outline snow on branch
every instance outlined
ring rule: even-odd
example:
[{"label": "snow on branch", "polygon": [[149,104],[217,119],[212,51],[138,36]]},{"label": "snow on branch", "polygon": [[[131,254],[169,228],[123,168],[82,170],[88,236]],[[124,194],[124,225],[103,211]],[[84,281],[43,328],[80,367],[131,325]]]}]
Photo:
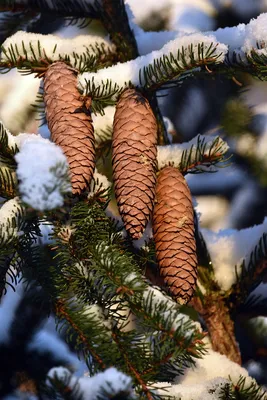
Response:
[{"label": "snow on branch", "polygon": [[[241,23],[233,27],[220,28],[215,31],[211,31],[203,32],[202,34],[207,36],[212,35],[216,38],[216,41],[228,46],[230,53],[237,52],[237,53],[250,54],[253,49],[259,54],[266,54],[267,48],[266,34],[267,18],[267,13],[262,13],[256,18],[251,19],[248,24]],[[163,46],[172,39],[179,38],[187,36],[184,31],[177,31],[157,32],[159,41],[155,44],[148,43],[148,41],[156,32],[143,32],[133,21],[131,23],[135,33],[144,55],[147,50],[148,45],[151,50],[158,49],[158,42]],[[245,2],[241,0],[234,0],[233,3],[234,7],[244,10],[249,2],[253,2],[253,6],[255,7],[255,0],[248,0]],[[135,13],[139,12],[143,13],[147,7],[140,7],[137,11],[137,0],[132,0],[130,4],[134,9]],[[134,19],[133,14],[128,12],[131,21]],[[152,8],[156,6],[154,0],[151,4]],[[163,7],[160,4],[155,7]],[[150,38],[149,34],[153,35]],[[145,43],[141,43],[142,40]],[[180,30],[181,25],[179,27]]]},{"label": "snow on branch", "polygon": [[115,111],[115,107],[113,106],[107,106],[104,110],[104,114],[96,114],[98,115],[93,114],[92,117],[93,121],[95,138],[96,142],[97,145],[103,142],[112,138],[112,132],[113,122]]},{"label": "snow on branch", "polygon": [[18,146],[16,142],[17,137],[12,135],[10,131],[6,128],[2,121],[0,121],[0,137],[1,153],[1,157],[10,154],[14,155],[18,150]]},{"label": "snow on branch", "polygon": [[17,174],[19,181],[19,189],[23,201],[35,209],[43,211],[53,209],[62,205],[64,201],[63,195],[71,191],[71,187],[68,172],[68,164],[66,158],[61,149],[53,143],[38,136],[31,135],[31,137],[25,140],[21,147],[20,151],[15,157],[18,165],[17,170]]},{"label": "snow on branch", "polygon": [[[211,63],[217,64],[223,62],[227,53],[227,46],[217,42],[216,38],[211,34],[206,35],[198,33],[180,37],[167,43],[162,49],[158,50],[124,63],[119,63],[114,66],[103,69],[96,73],[84,73],[79,76],[79,82],[84,90],[84,94],[88,94],[88,82],[94,82],[95,87],[106,85],[108,81],[114,82],[120,89],[131,85],[138,86],[152,86],[155,84],[161,84],[180,75],[181,73],[199,66]],[[155,75],[156,68],[158,75]]]},{"label": "snow on branch", "polygon": [[158,383],[156,393],[159,395],[167,395],[184,400],[216,400],[219,398],[223,398],[223,390],[227,389],[231,392],[232,387],[239,385],[240,389],[245,390],[253,396],[257,391],[263,397],[258,397],[264,400],[264,390],[259,388],[255,380],[249,377],[246,369],[231,361],[226,356],[212,350],[209,350],[201,359],[197,359],[194,366],[185,370],[184,375],[177,377],[176,383],[171,385],[167,382]]},{"label": "snow on branch", "polygon": [[258,244],[263,234],[267,232],[267,219],[266,217],[261,225],[256,225],[252,227],[240,230],[230,229],[213,232],[207,229],[202,229],[201,231],[204,237],[211,259],[216,279],[222,290],[228,290],[236,283],[237,275],[240,276],[242,272],[243,261],[245,260],[245,264],[247,267],[250,261],[251,254]]},{"label": "snow on branch", "polygon": [[190,141],[185,143],[162,146],[158,146],[158,168],[161,169],[167,165],[171,165],[179,169],[183,173],[192,172],[190,173],[205,172],[210,171],[215,172],[209,168],[216,165],[222,165],[226,162],[225,155],[229,148],[226,142],[219,137],[210,137],[199,135]]},{"label": "snow on branch", "polygon": [[18,31],[3,42],[0,63],[2,70],[15,67],[19,69],[31,69],[35,66],[37,68],[51,63],[55,61],[62,60],[70,62],[72,66],[77,68],[82,71],[95,69],[95,65],[100,57],[104,54],[108,55],[114,51],[113,47],[110,42],[102,37],[94,35],[81,35],[71,39],[61,38],[51,34],[45,35]]},{"label": "snow on branch", "polygon": [[19,235],[20,231],[20,225],[24,212],[23,207],[18,197],[14,197],[16,198],[9,200],[4,203],[0,209],[0,244],[6,244],[10,242]]},{"label": "snow on branch", "polygon": [[110,398],[116,397],[129,398],[134,398],[131,378],[113,367],[107,369],[103,372],[98,373],[91,377],[85,376],[78,379],[72,376],[68,369],[61,367],[56,367],[49,371],[47,380],[49,384],[55,388],[57,387],[57,382],[62,382],[64,386],[68,386],[68,392],[75,391],[80,394],[82,399],[90,400],[94,400],[103,396]]},{"label": "snow on branch", "polygon": [[110,183],[106,176],[101,174],[95,168],[95,170],[92,181],[90,183],[89,191],[88,195],[88,199],[101,197],[102,202],[104,198],[108,199],[111,187],[111,181]]}]

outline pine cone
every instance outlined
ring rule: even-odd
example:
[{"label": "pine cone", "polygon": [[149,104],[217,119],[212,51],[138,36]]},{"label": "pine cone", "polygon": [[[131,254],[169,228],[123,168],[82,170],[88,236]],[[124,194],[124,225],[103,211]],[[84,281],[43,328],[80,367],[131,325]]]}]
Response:
[{"label": "pine cone", "polygon": [[55,143],[61,147],[67,158],[70,168],[72,187],[73,194],[80,194],[88,185],[93,175],[95,163],[94,131],[90,112],[85,106],[77,87],[77,75],[74,69],[62,62],[56,62],[49,67],[45,75],[44,82],[44,99],[46,107],[46,116],[52,139]]},{"label": "pine cone", "polygon": [[113,147],[113,175],[115,187],[115,193],[120,213],[122,217],[126,229],[133,239],[138,239],[142,236],[153,209],[155,193],[157,161],[157,123],[148,101],[144,98],[142,94],[133,89],[127,89],[121,96],[117,104],[114,120]]},{"label": "pine cone", "polygon": [[194,236],[194,218],[191,194],[183,175],[175,167],[164,167],[159,174],[156,189],[156,195],[155,206],[153,214],[153,232],[156,248],[156,254],[159,266],[160,274],[164,277],[164,281],[172,295],[178,303],[183,304],[187,303],[193,296],[196,284],[197,274],[197,265],[196,244]]}]

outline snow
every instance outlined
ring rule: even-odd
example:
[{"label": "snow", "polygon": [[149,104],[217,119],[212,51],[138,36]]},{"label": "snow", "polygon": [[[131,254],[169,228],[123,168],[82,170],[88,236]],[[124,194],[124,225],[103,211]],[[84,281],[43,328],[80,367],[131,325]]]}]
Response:
[{"label": "snow", "polygon": [[257,53],[267,55],[267,13],[259,15],[257,19],[252,19],[247,26],[246,31],[246,35],[242,49],[246,53],[250,53],[252,49],[257,49],[257,45],[258,43],[261,49],[256,50]]},{"label": "snow", "polygon": [[90,183],[90,187],[88,195],[88,198],[90,198],[94,196],[97,192],[106,191],[111,188],[111,184],[105,175],[101,174],[95,168],[93,179]]},{"label": "snow", "polygon": [[208,353],[202,356],[203,358],[195,360],[195,366],[189,368],[184,371],[184,375],[179,375],[176,380],[175,384],[171,385],[167,382],[157,384],[158,388],[168,387],[167,392],[162,389],[157,390],[158,394],[166,394],[174,396],[178,399],[180,395],[183,400],[218,400],[219,396],[220,390],[225,384],[230,383],[229,376],[234,384],[237,383],[241,375],[246,378],[246,387],[251,383],[256,381],[249,377],[246,369],[231,361],[226,356],[209,349]]},{"label": "snow", "polygon": [[221,230],[217,232],[213,232],[207,229],[202,229],[201,231],[204,237],[210,255],[214,270],[216,279],[222,290],[229,290],[236,281],[236,275],[235,266],[237,266],[237,273],[241,273],[241,265],[244,258],[247,264],[249,260],[250,254],[258,243],[263,233],[267,232],[267,216],[261,225],[255,225],[255,226],[240,230],[231,229]]},{"label": "snow", "polygon": [[85,53],[88,56],[98,54],[96,47],[99,47],[111,52],[113,48],[109,41],[100,36],[94,35],[80,35],[74,38],[70,39],[61,38],[55,35],[48,34],[48,35],[19,31],[6,39],[3,44],[3,48],[7,51],[7,55],[3,52],[1,52],[1,61],[8,60],[9,53],[8,49],[12,46],[17,57],[21,56],[25,58],[25,52],[30,61],[34,61],[35,57],[44,59],[47,58],[52,61],[56,61],[67,56],[70,58],[70,62],[74,67],[74,54],[81,56]]},{"label": "snow", "polygon": [[20,234],[19,229],[19,225],[21,217],[23,214],[23,208],[18,197],[12,199],[5,202],[0,209],[0,244],[7,243],[18,236]]},{"label": "snow", "polygon": [[16,154],[15,158],[18,165],[17,170],[17,174],[19,181],[19,188],[23,201],[32,207],[41,211],[54,209],[63,205],[64,201],[63,195],[71,190],[71,186],[68,177],[68,165],[66,157],[60,147],[49,141],[38,136],[33,135],[25,140],[20,148],[20,152]]},{"label": "snow", "polygon": [[49,223],[43,223],[41,222],[39,226],[41,233],[42,237],[38,236],[37,239],[38,245],[46,245],[54,243],[54,239],[51,238],[51,234],[52,235],[54,231],[54,227],[53,224]]},{"label": "snow", "polygon": [[[7,140],[7,145],[10,149],[14,151],[18,145],[18,141],[17,136],[12,135],[12,134],[4,125],[2,121],[0,121],[0,129],[2,132],[4,137],[6,134]],[[2,134],[1,137],[2,139]]]},{"label": "snow", "polygon": [[[191,159],[193,160],[197,158],[197,145],[201,143],[205,143],[206,145],[204,154],[209,156],[209,153],[214,154],[214,150],[219,148],[221,155],[226,153],[229,147],[226,142],[219,137],[209,137],[201,135],[197,135],[197,136],[188,142],[180,144],[175,144],[157,147],[158,151],[158,168],[161,169],[165,166],[170,165],[178,168],[181,162],[183,151],[192,149],[191,155],[192,153]],[[212,147],[216,140],[218,140],[216,147]]]},{"label": "snow", "polygon": [[[156,310],[161,306],[166,306],[166,311],[162,315],[166,322],[172,321],[172,327],[174,330],[181,329],[185,337],[189,338],[194,333],[195,329],[201,331],[201,327],[199,323],[190,319],[186,314],[181,313],[177,314],[179,310],[179,305],[171,298],[164,292],[162,292],[159,288],[150,286],[144,290],[142,294],[144,302],[146,302],[148,298],[152,303],[152,307]],[[189,321],[192,323],[192,329],[188,329],[184,332],[184,324]]]},{"label": "snow", "polygon": [[92,115],[93,123],[94,127],[94,131],[96,143],[97,144],[101,143],[101,142],[112,138],[111,133],[112,135],[113,122],[115,111],[115,107],[113,106],[107,106],[104,110],[104,115],[98,114],[97,115],[93,114]]},{"label": "snow", "polygon": [[167,136],[170,144],[173,140],[173,136],[175,135],[175,129],[174,125],[171,120],[167,117],[163,116],[163,120],[167,134]]},{"label": "snow", "polygon": [[138,31],[136,34],[136,40],[138,48],[139,54],[141,55],[145,55],[151,52],[156,50],[160,50],[165,44],[174,39],[180,36],[177,32],[173,31],[157,31],[159,32],[149,31],[146,32],[142,31]]},{"label": "snow", "polygon": [[[211,379],[220,378],[227,378],[230,376],[233,382],[238,382],[240,375],[248,377],[248,373],[245,368],[243,368],[234,362],[224,355],[209,349],[206,355],[205,353],[202,358],[195,360],[195,366],[187,369],[182,376],[178,376],[176,382],[178,384],[188,385],[192,385],[200,381],[207,381]],[[253,379],[248,378],[248,381]]]},{"label": "snow", "polygon": [[13,135],[13,134],[9,132],[9,130],[5,128],[5,131],[7,135],[8,143],[8,147],[11,149],[15,150],[16,148],[16,147],[20,149],[25,142],[29,141],[34,140],[39,137],[39,136],[32,133],[21,133],[18,135]]},{"label": "snow", "polygon": [[163,388],[167,386],[168,390],[160,389],[157,390],[157,394],[166,395],[166,391],[170,396],[174,396],[175,399],[190,400],[218,400],[221,390],[229,381],[229,380],[221,378],[210,379],[208,382],[194,383],[196,384],[188,386],[186,385],[173,385],[168,387],[168,383],[162,383],[161,385],[157,385],[158,387],[162,386]]},{"label": "snow", "polygon": [[24,392],[17,390],[16,389],[13,393],[13,394],[8,395],[3,398],[3,400],[38,400],[38,398],[34,395],[33,395],[28,392]]},{"label": "snow", "polygon": [[201,226],[214,230],[218,230],[223,227],[224,222],[227,217],[229,210],[229,204],[225,197],[216,195],[214,196],[210,195],[204,196],[197,196],[197,206],[194,208],[200,218]]},{"label": "snow", "polygon": [[45,330],[40,330],[42,331],[37,332],[32,339],[27,348],[28,351],[36,351],[39,353],[48,353],[52,354],[55,359],[64,360],[64,362],[74,368],[78,367],[78,360],[75,354],[71,353],[66,343],[61,340],[57,333],[51,333]]},{"label": "snow", "polygon": [[213,30],[215,27],[215,21],[209,13],[205,10],[203,6],[196,4],[195,0],[184,0],[181,2],[177,3],[170,14],[169,28],[173,30],[181,30],[185,32],[193,32],[198,31]]},{"label": "snow", "polygon": [[11,287],[7,285],[7,292],[1,300],[0,307],[0,318],[1,322],[0,327],[0,343],[4,343],[8,342],[9,338],[9,328],[13,320],[15,312],[21,300],[22,296],[22,291],[23,291],[21,282],[15,286],[15,293]]},{"label": "snow", "polygon": [[[163,1],[145,0],[146,1],[138,0],[126,0],[126,3],[130,5],[131,8],[137,23],[141,23],[150,18],[151,18],[151,14],[156,13],[163,15],[168,19],[171,19],[177,7],[183,7],[188,6],[188,8],[195,8],[200,10],[210,15],[214,12],[214,8],[210,2],[206,0],[167,0]],[[183,24],[179,29],[184,28]]]},{"label": "snow", "polygon": [[98,322],[104,326],[105,326],[106,330],[105,334],[106,333],[111,336],[112,322],[112,320],[105,317],[102,307],[98,304],[94,304],[90,305],[86,305],[85,310],[86,311],[82,314],[86,317],[86,315],[91,316],[93,315],[95,319],[96,322]]},{"label": "snow", "polygon": [[0,109],[0,117],[7,128],[16,133],[24,129],[28,119],[31,112],[33,113],[33,109],[32,105],[35,103],[37,94],[39,89],[40,80],[35,78],[31,75],[22,76],[16,71],[15,77],[13,75],[12,81],[16,84],[10,88],[5,95],[5,100]]},{"label": "snow", "polygon": [[[141,238],[132,242],[133,246],[137,249],[145,249],[146,247],[146,246],[153,237],[152,225],[151,221],[149,221],[143,234]],[[125,232],[125,238],[127,235],[126,230]]]},{"label": "snow", "polygon": [[112,398],[117,395],[119,396],[122,392],[125,393],[125,396],[133,394],[132,387],[132,381],[130,377],[119,371],[113,367],[106,369],[104,372],[98,373],[92,377],[86,376],[79,378],[78,380],[71,376],[70,372],[65,368],[61,367],[57,367],[51,369],[48,374],[49,377],[53,379],[56,375],[60,379],[65,381],[68,376],[68,386],[73,388],[77,382],[79,385],[80,391],[84,400],[96,400],[97,397],[104,393],[108,394],[108,397]]},{"label": "snow", "polygon": [[[84,94],[86,94],[86,81],[93,81],[96,86],[100,85],[109,80],[116,84],[121,88],[128,86],[130,82],[137,87],[140,83],[139,71],[141,71],[150,64],[161,57],[169,55],[171,53],[177,55],[178,50],[182,51],[183,48],[185,52],[184,59],[190,65],[190,49],[192,44],[195,60],[199,60],[198,51],[198,46],[204,43],[204,55],[212,43],[217,46],[214,52],[213,57],[217,56],[217,63],[223,62],[227,51],[227,46],[217,42],[215,36],[211,34],[194,33],[186,36],[180,37],[165,44],[161,49],[127,62],[123,63],[119,63],[113,66],[99,70],[97,73],[86,73],[80,74],[78,78],[80,84],[84,89]],[[178,65],[183,68],[183,63],[181,60]],[[141,74],[141,78],[143,81],[143,71]]]},{"label": "snow", "polygon": [[[216,37],[217,41],[224,43],[229,46],[230,53],[234,51],[240,54],[245,53],[249,54],[253,48],[259,54],[267,54],[265,44],[267,31],[266,27],[267,19],[267,13],[262,13],[255,19],[251,19],[251,21],[246,25],[242,23],[234,27],[228,28],[221,28],[214,32],[209,32]],[[257,49],[257,43],[259,43],[260,47],[262,46],[262,49]]]},{"label": "snow", "polygon": [[126,4],[129,4],[136,19],[138,23],[139,23],[150,17],[153,12],[157,13],[161,13],[165,10],[163,9],[169,7],[171,2],[170,0],[165,1],[145,0],[147,1],[141,0],[126,0]]}]

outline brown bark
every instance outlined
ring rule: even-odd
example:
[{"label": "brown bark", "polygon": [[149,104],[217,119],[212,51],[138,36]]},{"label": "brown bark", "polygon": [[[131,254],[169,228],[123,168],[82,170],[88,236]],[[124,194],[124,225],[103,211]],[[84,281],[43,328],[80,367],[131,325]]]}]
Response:
[{"label": "brown bark", "polygon": [[112,157],[115,192],[119,210],[126,228],[133,239],[137,239],[141,237],[152,212],[154,202],[155,192],[157,161],[157,127],[156,120],[148,102],[142,95],[134,89],[127,89],[121,96],[117,104],[114,120],[113,146],[113,157]]},{"label": "brown bark", "polygon": [[46,107],[46,116],[52,139],[55,143],[61,147],[67,158],[69,163],[71,176],[72,190],[74,194],[80,194],[88,185],[93,175],[95,164],[95,156],[94,133],[92,122],[91,114],[80,94],[77,87],[77,73],[74,69],[62,62],[56,62],[49,67],[44,78],[44,99]]},{"label": "brown bark", "polygon": [[160,274],[164,277],[164,281],[172,296],[181,304],[185,304],[190,300],[194,293],[196,285],[197,273],[197,265],[196,244],[194,234],[194,219],[193,208],[190,191],[182,174],[175,167],[166,167],[159,172],[156,190],[156,195],[155,206],[153,214],[153,231],[156,249],[156,254],[159,266]]},{"label": "brown bark", "polygon": [[203,305],[199,298],[194,298],[191,304],[199,313],[204,319],[210,337],[213,350],[227,356],[231,360],[241,365],[241,355],[235,336],[233,319],[231,319],[229,310],[221,296],[217,294],[205,296]]}]

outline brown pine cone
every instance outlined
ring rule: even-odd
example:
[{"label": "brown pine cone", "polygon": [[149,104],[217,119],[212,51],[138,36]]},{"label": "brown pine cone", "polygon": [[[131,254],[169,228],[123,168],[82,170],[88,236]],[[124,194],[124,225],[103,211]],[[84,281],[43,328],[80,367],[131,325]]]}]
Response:
[{"label": "brown pine cone", "polygon": [[142,236],[153,209],[155,193],[157,161],[157,123],[148,101],[143,95],[134,89],[127,89],[121,96],[117,104],[114,120],[113,145],[113,156],[112,160],[113,166],[113,173],[115,192],[120,214],[121,215],[126,229],[133,239],[138,239]]},{"label": "brown pine cone", "polygon": [[175,167],[164,167],[159,174],[156,189],[156,194],[155,205],[153,215],[153,232],[156,249],[156,254],[159,266],[160,274],[164,277],[164,281],[170,292],[179,304],[186,304],[193,296],[196,285],[197,275],[197,265],[196,244],[194,234],[194,218],[191,194],[183,175]]},{"label": "brown pine cone", "polygon": [[70,167],[72,190],[74,194],[79,194],[85,189],[92,178],[95,166],[95,156],[94,133],[90,111],[86,108],[77,87],[77,74],[75,70],[63,62],[56,62],[49,67],[44,78],[44,99],[46,107],[46,116],[52,139],[55,143],[61,147],[67,158]]}]

